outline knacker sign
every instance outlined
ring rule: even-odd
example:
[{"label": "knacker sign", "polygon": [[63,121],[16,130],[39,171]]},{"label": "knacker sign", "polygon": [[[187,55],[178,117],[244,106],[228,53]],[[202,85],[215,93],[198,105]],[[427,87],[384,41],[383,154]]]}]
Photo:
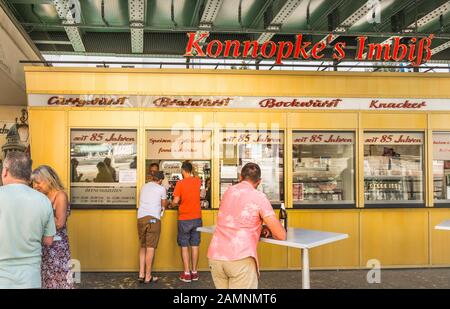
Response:
[{"label": "knacker sign", "polygon": [[371,98],[313,97],[266,97],[222,96],[177,96],[113,95],[88,95],[28,94],[28,106],[68,107],[79,108],[89,108],[93,107],[106,108],[159,108],[163,109],[172,108],[203,108],[226,109],[251,109],[270,110],[275,109],[280,110],[284,109],[295,110],[375,110],[420,111],[450,111],[450,99],[400,98]]},{"label": "knacker sign", "polygon": [[[212,40],[208,43],[204,43],[209,36],[209,32],[203,32],[198,35],[193,32],[187,34],[188,40],[184,56],[189,57],[206,57],[213,58],[222,57],[227,58],[231,56],[235,58],[246,58],[250,57],[255,59],[261,56],[262,58],[269,59],[275,58],[276,64],[282,64],[282,61],[287,59],[300,60],[307,60],[311,59],[320,60],[325,56],[325,48],[334,42],[335,35],[329,34],[326,39],[315,43],[309,41],[305,41],[302,34],[297,34],[295,42],[287,41],[281,41],[275,42],[270,40],[263,43],[256,41],[249,41],[227,40],[223,41],[217,40]],[[411,38],[408,44],[400,43],[401,37],[392,37],[392,43],[367,43],[368,37],[364,36],[360,36],[356,38],[358,43],[355,56],[355,60],[360,61],[368,60],[385,61],[409,61],[412,65],[417,66],[426,62],[431,58],[431,47],[433,35],[427,37],[419,38]],[[346,57],[346,42],[342,41],[337,41],[333,46],[332,58],[339,61]]]}]

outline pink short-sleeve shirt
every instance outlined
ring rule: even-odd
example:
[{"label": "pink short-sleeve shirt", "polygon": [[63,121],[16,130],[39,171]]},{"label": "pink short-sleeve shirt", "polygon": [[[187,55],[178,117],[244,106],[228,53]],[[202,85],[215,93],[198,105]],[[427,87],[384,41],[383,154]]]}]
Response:
[{"label": "pink short-sleeve shirt", "polygon": [[268,216],[276,216],[272,206],[265,194],[257,190],[247,181],[243,181],[228,189],[223,195],[217,219],[216,228],[211,241],[208,251],[208,258],[217,260],[228,261],[234,261],[249,257],[255,258],[258,266],[257,249],[257,245],[260,238],[262,223],[262,219]]}]

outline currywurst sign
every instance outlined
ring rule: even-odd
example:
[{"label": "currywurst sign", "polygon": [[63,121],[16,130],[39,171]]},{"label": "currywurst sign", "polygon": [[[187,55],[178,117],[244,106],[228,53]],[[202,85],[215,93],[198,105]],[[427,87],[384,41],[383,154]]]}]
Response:
[{"label": "currywurst sign", "polygon": [[[222,57],[226,58],[230,57],[239,58],[257,58],[260,56],[267,59],[275,58],[276,64],[281,64],[284,59],[307,60],[313,59],[320,60],[325,56],[325,51],[326,47],[332,44],[332,59],[339,61],[346,57],[346,53],[347,43],[343,41],[334,42],[336,35],[330,34],[323,40],[314,43],[310,41],[305,40],[302,34],[297,34],[295,42],[289,41],[281,41],[275,42],[270,40],[262,43],[255,40],[251,41],[226,40],[222,41],[216,39],[212,40],[207,43],[205,42],[209,36],[209,32],[203,32],[198,35],[193,32],[187,34],[188,40],[184,56],[189,57],[206,57],[213,58]],[[368,37],[364,36],[360,36],[356,38],[358,43],[355,56],[355,60],[360,61],[368,60],[385,61],[410,61],[412,65],[417,66],[426,62],[431,58],[431,47],[433,35],[427,37],[419,38],[412,37],[408,44],[401,43],[401,37],[393,37],[390,43],[368,43]]]},{"label": "currywurst sign", "polygon": [[425,111],[429,110],[440,111],[450,110],[450,101],[445,99],[399,98],[353,98],[331,97],[271,97],[217,96],[156,96],[134,95],[127,96],[121,95],[84,95],[28,94],[28,106],[68,107],[75,108],[89,108],[93,107],[100,108],[158,108],[162,109],[183,108],[243,109],[280,110],[284,109],[295,110],[382,110],[415,111]]}]

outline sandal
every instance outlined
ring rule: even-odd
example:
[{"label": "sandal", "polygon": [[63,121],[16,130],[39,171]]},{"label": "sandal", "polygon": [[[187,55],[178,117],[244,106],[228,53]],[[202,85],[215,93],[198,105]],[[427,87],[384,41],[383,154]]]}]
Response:
[{"label": "sandal", "polygon": [[152,276],[151,277],[149,281],[144,281],[144,284],[156,283],[159,279],[158,277]]},{"label": "sandal", "polygon": [[138,282],[141,283],[143,283],[145,280],[145,276],[143,277],[139,276],[138,278]]}]

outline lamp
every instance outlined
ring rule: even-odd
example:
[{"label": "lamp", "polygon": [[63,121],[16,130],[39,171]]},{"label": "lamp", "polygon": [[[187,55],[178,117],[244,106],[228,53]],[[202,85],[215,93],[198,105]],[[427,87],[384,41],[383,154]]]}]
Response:
[{"label": "lamp", "polygon": [[20,142],[27,145],[28,144],[29,134],[28,118],[28,114],[26,109],[22,109],[21,112],[22,112],[22,116],[20,118],[20,122],[19,124],[16,117],[16,125],[19,136]]}]

